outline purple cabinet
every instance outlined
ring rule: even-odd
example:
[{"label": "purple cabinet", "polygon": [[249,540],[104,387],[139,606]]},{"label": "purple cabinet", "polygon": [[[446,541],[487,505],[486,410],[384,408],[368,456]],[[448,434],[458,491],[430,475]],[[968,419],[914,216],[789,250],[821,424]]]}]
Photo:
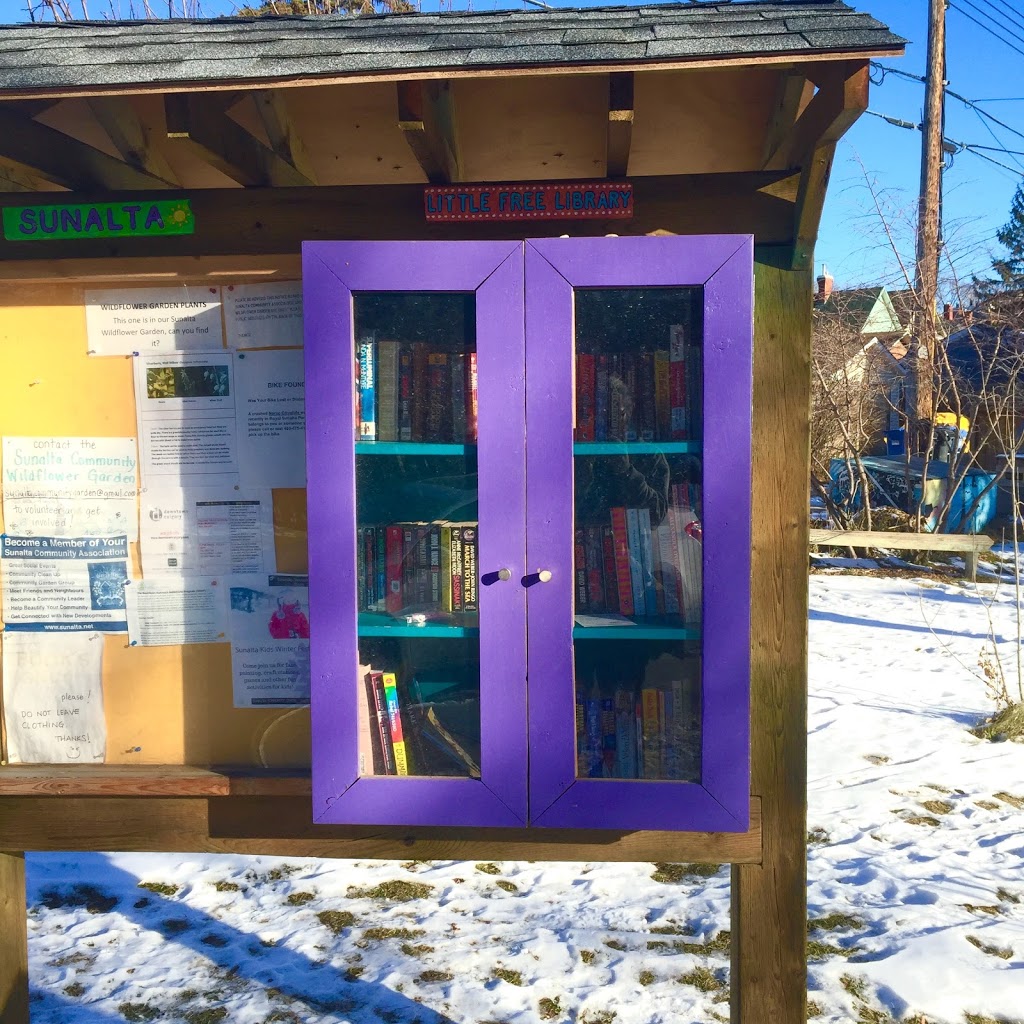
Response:
[{"label": "purple cabinet", "polygon": [[304,246],[314,817],[322,823],[744,831],[748,822],[752,242],[748,236],[560,239],[497,243],[312,243]]}]

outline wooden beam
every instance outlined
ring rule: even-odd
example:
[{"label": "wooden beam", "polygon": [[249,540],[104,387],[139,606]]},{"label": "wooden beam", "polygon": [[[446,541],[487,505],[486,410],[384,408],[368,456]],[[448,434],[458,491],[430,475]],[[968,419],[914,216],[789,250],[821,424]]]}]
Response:
[{"label": "wooden beam", "polygon": [[306,186],[314,184],[292,165],[251,135],[227,114],[223,107],[204,96],[191,93],[176,93],[164,95],[167,130],[167,136],[174,144],[190,148],[196,156],[215,167],[234,181],[248,187],[282,186]]},{"label": "wooden beam", "polygon": [[806,77],[805,72],[801,69],[794,68],[780,71],[773,108],[766,132],[762,157],[762,166],[766,164],[784,141],[787,134],[791,132],[804,100],[805,90],[813,94],[814,86]]},{"label": "wooden beam", "polygon": [[0,853],[0,1024],[30,1024],[27,943],[27,918],[24,853],[19,851]]},{"label": "wooden beam", "polygon": [[811,269],[824,201],[834,159],[836,145],[834,141],[816,148],[811,156],[805,158],[800,177],[794,209],[792,269],[797,270]]},{"label": "wooden beam", "polygon": [[[731,894],[731,1021],[735,1024],[804,1024],[806,1017],[806,766],[808,581],[806,568],[808,527],[806,487],[779,485],[782,480],[805,480],[809,471],[808,426],[810,399],[811,280],[809,271],[796,272],[765,262],[763,253],[755,255],[755,285],[753,501],[751,588],[751,792],[762,795],[763,863],[733,866]],[[766,428],[777,423],[781,436]]]},{"label": "wooden beam", "polygon": [[252,96],[258,114],[266,132],[271,149],[282,159],[291,165],[313,184],[317,183],[316,174],[309,159],[302,140],[296,131],[288,110],[285,96],[281,90],[253,90]]},{"label": "wooden beam", "polygon": [[7,192],[29,192],[38,190],[39,182],[29,170],[10,162],[0,161],[0,191]]},{"label": "wooden beam", "polygon": [[56,130],[10,110],[6,105],[0,105],[0,155],[30,170],[42,179],[75,191],[139,189],[166,189],[171,184],[152,173],[139,169]]},{"label": "wooden beam", "polygon": [[819,76],[819,88],[786,135],[781,140],[765,164],[765,169],[781,169],[798,167],[821,146],[836,142],[867,107],[869,80],[867,62],[857,62],[838,66]]},{"label": "wooden beam", "polygon": [[155,177],[174,184],[180,184],[178,177],[167,162],[154,138],[155,134],[151,126],[144,124],[128,97],[93,97],[87,101],[93,115],[107,134],[115,148],[128,164]]},{"label": "wooden beam", "polygon": [[609,75],[609,107],[608,114],[606,174],[608,178],[626,177],[630,152],[634,113],[634,85],[632,72],[617,72]]},{"label": "wooden beam", "polygon": [[396,84],[398,123],[412,152],[429,182],[437,184],[461,181],[463,176],[460,150],[457,138],[454,98],[451,83],[445,81],[437,82],[401,81]]}]

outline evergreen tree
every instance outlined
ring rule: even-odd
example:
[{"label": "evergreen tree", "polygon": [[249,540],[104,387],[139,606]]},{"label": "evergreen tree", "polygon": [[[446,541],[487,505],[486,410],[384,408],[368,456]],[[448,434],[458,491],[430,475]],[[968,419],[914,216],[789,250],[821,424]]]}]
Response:
[{"label": "evergreen tree", "polygon": [[973,282],[974,291],[980,300],[989,299],[1002,293],[1024,289],[1024,185],[1018,185],[1011,203],[1009,220],[996,234],[998,241],[1007,249],[1007,255],[994,261],[992,266],[998,277],[985,279],[975,278]]}]

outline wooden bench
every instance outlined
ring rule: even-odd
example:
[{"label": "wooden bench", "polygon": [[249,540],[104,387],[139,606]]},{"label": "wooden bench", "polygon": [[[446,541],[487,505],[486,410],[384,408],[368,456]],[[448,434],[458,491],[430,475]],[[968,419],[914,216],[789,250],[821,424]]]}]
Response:
[{"label": "wooden bench", "polygon": [[979,553],[990,549],[993,541],[985,535],[976,535],[870,531],[853,531],[810,529],[810,542],[811,546],[888,548],[902,550],[922,550],[956,552],[964,554],[965,562],[965,574],[972,582],[976,581]]}]

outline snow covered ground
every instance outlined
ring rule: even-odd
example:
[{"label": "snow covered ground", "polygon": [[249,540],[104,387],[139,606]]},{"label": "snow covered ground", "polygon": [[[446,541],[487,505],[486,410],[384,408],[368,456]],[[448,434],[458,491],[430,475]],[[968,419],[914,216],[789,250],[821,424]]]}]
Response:
[{"label": "snow covered ground", "polygon": [[[439,1022],[490,1024],[548,1020],[595,1024],[695,1024],[727,1019],[729,869],[704,874],[646,864],[615,865],[334,862],[222,856],[52,854],[30,857],[30,940],[33,1022],[92,1024],[155,1020],[201,1024]],[[1024,744],[981,742],[967,730],[990,710],[983,669],[993,637],[1011,671],[1015,636],[1011,589],[972,588],[926,580],[816,575],[811,577],[809,772],[810,1013],[820,1022],[986,1024],[1024,1019]]]}]

